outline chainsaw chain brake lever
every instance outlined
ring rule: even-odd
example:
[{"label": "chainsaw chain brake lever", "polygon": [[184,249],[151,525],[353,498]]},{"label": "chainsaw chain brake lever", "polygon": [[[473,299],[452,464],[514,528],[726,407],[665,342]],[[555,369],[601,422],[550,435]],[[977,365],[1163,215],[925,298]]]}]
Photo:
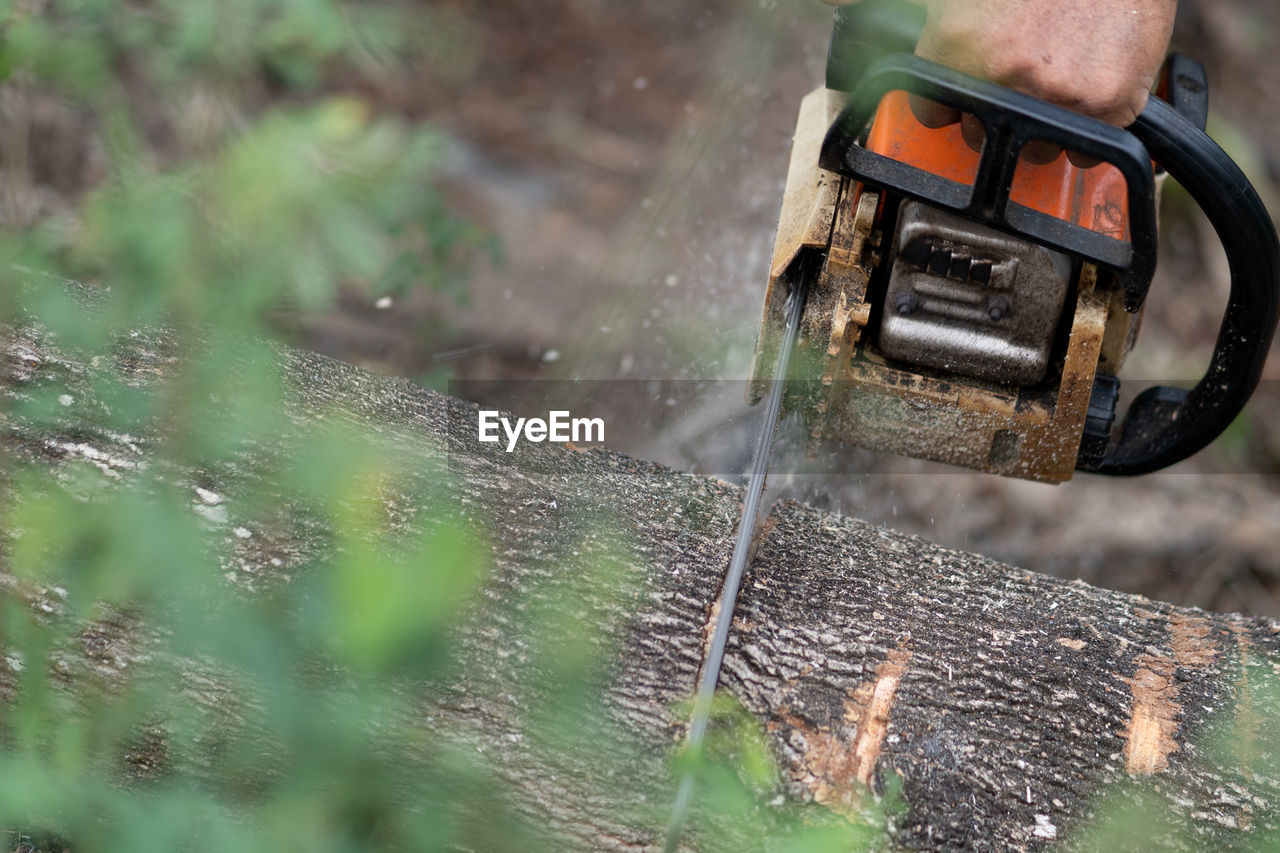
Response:
[{"label": "chainsaw chain brake lever", "polygon": [[[1228,256],[1231,282],[1229,299],[1207,373],[1191,390],[1159,385],[1142,392],[1132,403],[1119,433],[1101,453],[1081,455],[1077,468],[1116,476],[1147,473],[1181,461],[1210,444],[1240,412],[1258,383],[1280,309],[1280,248],[1272,221],[1255,189],[1229,156],[1201,130],[1204,98],[1192,110],[1174,100],[1191,118],[1154,96],[1130,129],[1120,129],[908,54],[892,54],[869,66],[823,142],[820,161],[823,168],[955,212],[964,217],[1114,270],[1123,288],[1126,310],[1136,312],[1145,300],[1155,266],[1157,237],[1153,161],[1188,191],[1209,218]],[[1021,149],[1031,141],[1043,141],[1101,160],[1119,170],[1127,183],[1128,240],[1118,239],[1009,201]],[[913,93],[975,116],[985,129],[986,139],[973,185],[959,183],[861,147],[881,97],[894,89]]]}]

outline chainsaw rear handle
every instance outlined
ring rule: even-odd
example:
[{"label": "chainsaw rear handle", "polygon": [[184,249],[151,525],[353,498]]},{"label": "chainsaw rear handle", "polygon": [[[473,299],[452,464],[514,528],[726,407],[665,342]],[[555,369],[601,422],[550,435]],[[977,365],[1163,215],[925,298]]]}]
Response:
[{"label": "chainsaw rear handle", "polygon": [[[1115,475],[1143,474],[1171,465],[1206,447],[1238,415],[1258,383],[1280,310],[1280,249],[1270,216],[1245,175],[1213,140],[1171,106],[1154,96],[1132,127],[1125,131],[910,55],[896,54],[878,61],[867,70],[824,141],[820,161],[823,168],[934,205],[1115,270],[1123,286],[1127,310],[1136,311],[1145,300],[1156,258],[1156,228],[1152,160],[1187,190],[1205,212],[1226,250],[1231,276],[1230,296],[1207,373],[1192,390],[1161,386],[1146,390],[1132,402],[1119,434],[1101,454],[1087,454],[1078,461],[1080,469]],[[1043,140],[1107,162],[1120,170],[1127,184],[1130,241],[1119,240],[1009,202],[1011,187],[1020,149],[1032,140]],[[960,184],[862,148],[861,141],[883,94],[901,89],[975,115],[988,136],[973,186]]]},{"label": "chainsaw rear handle", "polygon": [[1280,247],[1272,220],[1255,189],[1240,169],[1214,141],[1166,102],[1152,96],[1129,131],[1146,146],[1153,158],[1192,196],[1211,222],[1227,255],[1230,272],[1230,294],[1207,372],[1191,390],[1159,385],[1143,392],[1130,405],[1118,442],[1113,442],[1101,460],[1082,469],[1105,474],[1131,475],[1151,472],[1183,460],[1210,444],[1238,416],[1259,382],[1280,311]]}]

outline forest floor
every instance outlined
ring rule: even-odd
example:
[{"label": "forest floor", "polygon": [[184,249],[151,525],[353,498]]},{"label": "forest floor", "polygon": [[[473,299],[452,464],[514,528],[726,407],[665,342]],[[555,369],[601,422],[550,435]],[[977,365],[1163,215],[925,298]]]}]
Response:
[{"label": "forest floor", "polygon": [[[639,392],[643,414],[615,412],[611,446],[687,469],[733,478],[745,469],[759,414],[714,381],[747,376],[794,119],[800,98],[820,81],[831,11],[820,3],[640,2],[621,4],[590,0],[558,4],[489,1],[464,4],[481,50],[472,75],[448,85],[426,80],[402,106],[429,116],[456,144],[449,184],[462,210],[501,236],[506,262],[479,270],[466,308],[423,293],[383,311],[356,297],[309,331],[310,346],[388,373],[465,379],[703,380],[694,393],[673,395],[670,382]],[[1244,417],[1210,450],[1168,472],[1125,481],[1084,475],[1057,487],[1001,479],[864,451],[829,449],[815,461],[775,460],[775,475],[789,496],[1033,569],[1204,608],[1280,617],[1280,412],[1280,362],[1273,353],[1257,396]],[[1204,62],[1210,75],[1213,132],[1259,185],[1274,212],[1280,148],[1280,11],[1264,0],[1183,2],[1173,47]],[[1206,221],[1183,201],[1173,200],[1163,213],[1160,263],[1139,343],[1124,373],[1140,379],[1195,380],[1207,362],[1228,287],[1224,260]]]},{"label": "forest floor", "polygon": [[[452,23],[432,36],[441,56],[430,72],[337,81],[387,112],[430,122],[450,139],[446,184],[456,210],[497,237],[505,257],[473,271],[464,305],[424,287],[390,301],[349,292],[337,309],[302,328],[298,343],[378,371],[439,385],[448,380],[517,380],[533,402],[560,387],[529,382],[594,379],[587,404],[608,423],[607,443],[620,451],[733,481],[746,469],[762,412],[743,402],[796,113],[802,96],[821,82],[832,11],[816,0],[631,0],[432,0],[432,21]],[[1124,481],[1083,475],[1057,487],[1009,480],[867,451],[827,447],[807,460],[795,424],[785,425],[772,475],[776,493],[1033,569],[1183,604],[1280,618],[1280,362],[1274,349],[1260,389],[1244,415],[1211,449],[1167,472]],[[1205,63],[1211,84],[1211,132],[1248,172],[1274,212],[1280,208],[1280,11],[1271,0],[1182,0],[1173,47]],[[1165,192],[1160,259],[1137,348],[1122,373],[1129,380],[1195,381],[1207,364],[1228,288],[1225,261],[1204,218],[1177,193]],[[83,190],[102,177],[86,115],[30,101],[0,93],[0,112],[27,109],[34,127],[50,126],[26,193],[39,204],[15,204],[22,181],[7,180],[0,206],[10,219],[15,209],[72,209]],[[484,393],[501,404],[510,399],[511,385]]]}]

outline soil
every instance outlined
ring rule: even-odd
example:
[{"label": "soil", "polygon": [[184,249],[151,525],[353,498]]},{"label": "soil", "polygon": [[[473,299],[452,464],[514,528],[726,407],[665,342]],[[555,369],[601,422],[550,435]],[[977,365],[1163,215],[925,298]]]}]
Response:
[{"label": "soil", "polygon": [[[447,182],[458,211],[498,236],[506,260],[475,269],[465,307],[423,290],[388,304],[352,294],[334,312],[305,330],[304,345],[382,372],[425,380],[517,380],[534,405],[554,387],[529,382],[592,379],[588,401],[609,423],[608,442],[617,449],[689,470],[736,478],[746,469],[761,412],[744,404],[740,380],[748,375],[795,115],[802,96],[821,82],[832,10],[815,0],[691,0],[676,4],[663,0],[434,0],[456,26],[456,60],[411,78],[360,83],[379,108],[431,122],[447,133],[452,145]],[[1274,349],[1261,388],[1245,414],[1211,449],[1165,473],[1124,480],[1082,476],[1058,487],[1001,479],[861,450],[826,448],[807,461],[795,424],[785,430],[774,466],[774,492],[1046,573],[1074,577],[1180,604],[1280,617],[1280,384]],[[1280,11],[1271,0],[1182,0],[1173,47],[1205,63],[1212,84],[1210,130],[1251,175],[1276,212],[1280,146]],[[1197,378],[1207,360],[1227,291],[1226,264],[1204,219],[1176,194],[1165,194],[1159,264],[1139,343],[1124,373],[1132,379]],[[79,147],[50,175],[76,175],[68,189],[35,175],[31,217],[93,179],[101,161]],[[512,385],[453,389],[511,405]]]},{"label": "soil", "polygon": [[[384,313],[354,302],[315,331],[315,344],[388,372],[419,376],[444,366],[455,379],[601,379],[595,395],[613,429],[610,445],[680,467],[734,478],[746,468],[760,413],[742,404],[741,388],[713,381],[747,376],[794,117],[801,96],[820,81],[831,10],[814,3],[659,2],[467,4],[465,13],[482,34],[483,55],[472,78],[452,90],[427,84],[417,106],[451,134],[459,146],[451,181],[460,204],[502,236],[506,266],[482,270],[472,283],[472,304],[462,311],[421,295]],[[1040,571],[1209,609],[1280,617],[1280,437],[1272,425],[1280,411],[1280,363],[1272,356],[1258,395],[1238,424],[1209,451],[1164,473],[1123,480],[1082,475],[1058,487],[1002,479],[864,451],[828,448],[813,462],[784,440],[774,463],[775,492]],[[1183,1],[1173,47],[1205,63],[1213,86],[1211,129],[1271,200],[1280,166],[1280,62],[1280,12],[1266,0]],[[1165,203],[1160,264],[1138,347],[1125,370],[1128,376],[1196,378],[1207,360],[1228,286],[1223,258],[1202,216],[1177,199]],[[452,333],[445,339],[415,337],[424,317],[443,314]],[[489,394],[510,405],[510,385]],[[550,386],[523,386],[535,400]]]}]

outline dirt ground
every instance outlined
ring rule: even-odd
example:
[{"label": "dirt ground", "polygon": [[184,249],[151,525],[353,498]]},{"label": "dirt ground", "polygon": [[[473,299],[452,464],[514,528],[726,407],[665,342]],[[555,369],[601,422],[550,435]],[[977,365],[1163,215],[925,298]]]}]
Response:
[{"label": "dirt ground", "polygon": [[[465,310],[422,295],[383,311],[354,300],[312,331],[312,345],[387,372],[418,376],[441,370],[463,379],[724,380],[747,376],[794,117],[801,96],[820,81],[831,12],[818,2],[634,1],[458,3],[479,34],[482,57],[469,80],[451,87],[426,81],[414,103],[456,140],[450,183],[462,208],[502,236],[507,262],[480,272]],[[1211,450],[1165,473],[1124,480],[1083,475],[1058,487],[1006,480],[864,451],[842,451],[808,462],[784,440],[774,475],[788,496],[1037,570],[1185,604],[1280,617],[1280,437],[1272,424],[1280,411],[1280,363],[1272,353],[1261,390],[1245,417]],[[1280,165],[1280,11],[1264,0],[1183,1],[1174,47],[1206,63],[1212,87],[1210,128],[1272,201]],[[1211,348],[1227,287],[1225,263],[1206,223],[1193,211],[1166,204],[1160,263],[1139,345],[1126,368],[1127,376],[1198,378]],[[746,468],[760,413],[712,380],[673,400],[670,382],[627,384],[630,407],[608,443],[628,452],[732,479]],[[426,318],[443,316],[449,336],[425,335]]]},{"label": "dirt ground", "polygon": [[[427,113],[458,140],[453,181],[460,203],[503,236],[507,265],[481,272],[465,312],[422,298],[381,313],[356,303],[317,331],[316,344],[384,370],[416,376],[441,366],[461,378],[736,379],[747,375],[795,111],[801,96],[820,81],[831,12],[819,3],[736,3],[708,0],[689,4],[578,2],[555,6],[529,1],[467,6],[485,45],[475,75],[458,89],[429,91]],[[1168,472],[1127,481],[1085,476],[1056,487],[1000,479],[864,451],[840,451],[808,463],[784,441],[775,464],[775,489],[788,496],[1034,569],[1205,608],[1280,616],[1280,440],[1271,424],[1280,407],[1280,365],[1273,356],[1250,412],[1216,448]],[[1280,70],[1277,11],[1269,2],[1183,2],[1174,46],[1207,64],[1212,87],[1212,129],[1270,197],[1280,165]],[[1224,262],[1205,223],[1190,211],[1172,210],[1164,216],[1161,261],[1139,347],[1128,366],[1129,376],[1196,378],[1208,356],[1227,287]],[[732,478],[745,469],[760,413],[715,383],[673,401],[670,383],[657,383],[648,398],[638,382],[636,394],[611,445],[681,467]],[[449,311],[449,340],[415,337],[422,315]]]},{"label": "dirt ground", "polygon": [[[305,331],[303,344],[382,372],[426,380],[519,380],[535,399],[552,385],[527,385],[530,380],[571,380],[609,424],[608,443],[620,450],[692,471],[739,479],[747,466],[762,412],[744,404],[740,381],[748,375],[796,110],[803,95],[821,82],[832,12],[817,0],[561,0],[434,0],[435,21],[450,21],[451,60],[419,75],[360,84],[380,108],[431,122],[452,140],[447,183],[459,212],[498,235],[506,260],[477,269],[465,307],[423,290],[389,304],[354,295]],[[1164,473],[1124,481],[1082,475],[1059,487],[1012,481],[868,451],[830,448],[806,460],[796,424],[785,424],[771,483],[775,493],[1038,570],[1184,604],[1280,617],[1280,361],[1273,350],[1259,393],[1241,420],[1212,449]],[[1206,63],[1211,81],[1211,131],[1244,167],[1277,212],[1280,148],[1280,11],[1271,0],[1181,0],[1174,47]],[[1202,216],[1167,197],[1162,219],[1161,257],[1138,346],[1124,372],[1130,379],[1197,379],[1207,361],[1227,291],[1226,265]],[[79,118],[61,119],[69,149],[43,145],[48,168],[20,188],[8,179],[0,203],[11,214],[16,196],[33,200],[29,218],[66,204],[98,173]],[[20,109],[9,93],[0,98],[0,113]],[[510,398],[509,386],[485,392],[500,403]]]}]

